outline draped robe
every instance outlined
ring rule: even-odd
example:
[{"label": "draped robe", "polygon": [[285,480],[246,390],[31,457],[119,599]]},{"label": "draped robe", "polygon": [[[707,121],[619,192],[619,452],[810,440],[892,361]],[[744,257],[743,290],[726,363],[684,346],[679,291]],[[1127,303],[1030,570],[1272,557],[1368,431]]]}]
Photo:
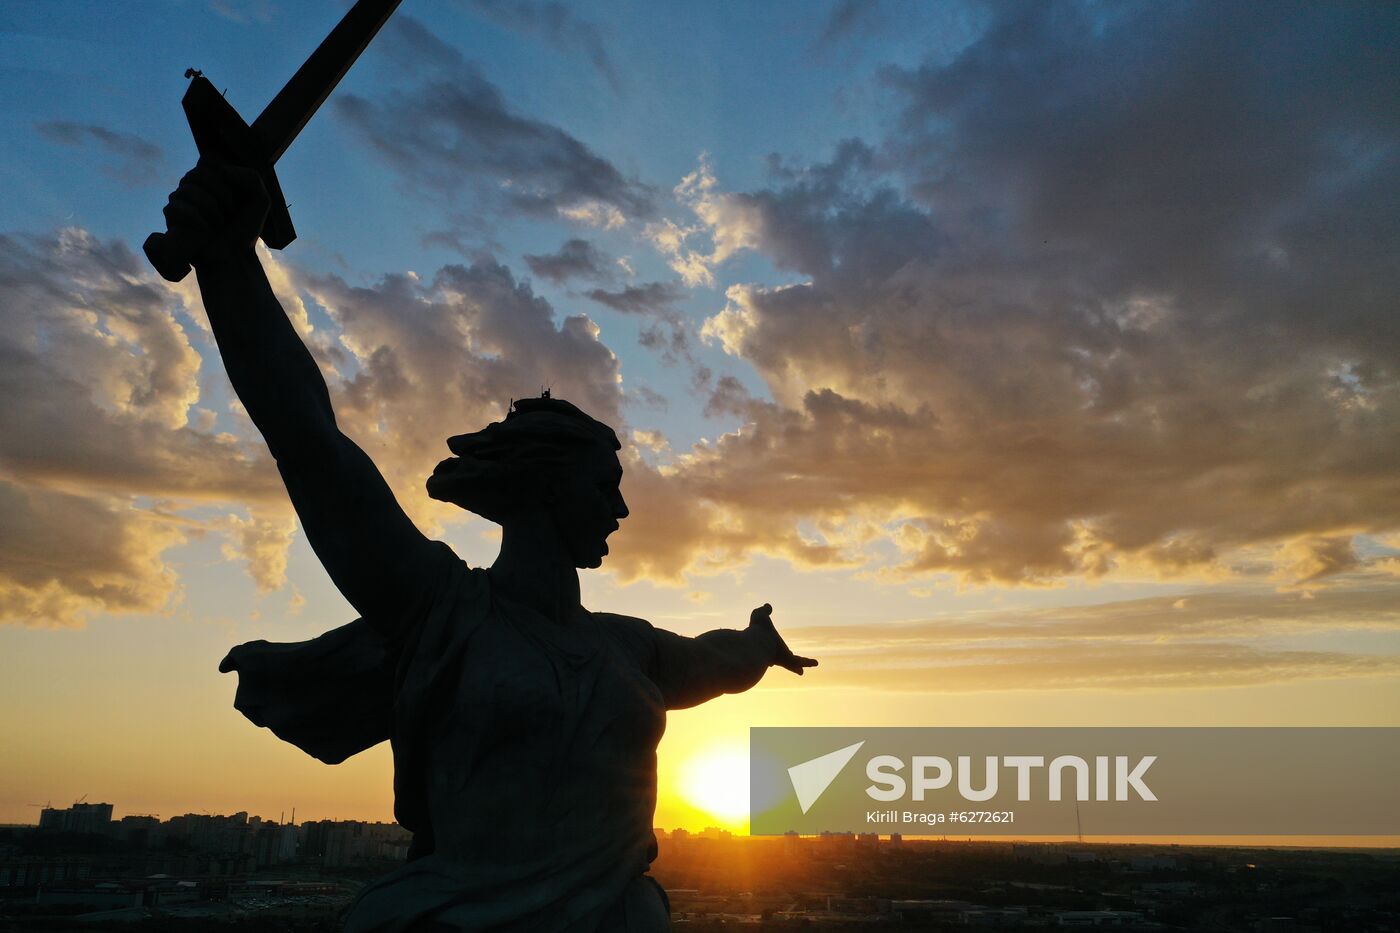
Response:
[{"label": "draped robe", "polygon": [[396,820],[415,834],[407,865],[365,887],[349,913],[346,929],[358,933],[415,929],[569,931],[670,929],[657,888],[644,874],[657,851],[652,828],[656,793],[656,749],[665,727],[665,713],[754,685],[776,654],[776,635],[760,628],[689,638],[655,628],[643,620],[583,610],[562,625],[493,590],[489,571],[468,568],[445,544],[436,543],[422,574],[424,597],[387,639],[362,619],[300,644],[249,643],[233,648],[220,667],[241,675],[235,705],[247,718],[327,763],[336,763],[387,738],[393,745]]}]

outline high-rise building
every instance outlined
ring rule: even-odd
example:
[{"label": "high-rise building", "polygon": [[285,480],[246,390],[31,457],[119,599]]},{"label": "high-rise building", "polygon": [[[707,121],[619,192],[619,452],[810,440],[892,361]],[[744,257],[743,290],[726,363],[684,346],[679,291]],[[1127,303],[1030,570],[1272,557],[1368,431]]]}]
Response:
[{"label": "high-rise building", "polygon": [[72,807],[64,809],[46,808],[41,810],[39,830],[90,834],[106,833],[111,823],[113,805],[109,803],[75,803]]}]

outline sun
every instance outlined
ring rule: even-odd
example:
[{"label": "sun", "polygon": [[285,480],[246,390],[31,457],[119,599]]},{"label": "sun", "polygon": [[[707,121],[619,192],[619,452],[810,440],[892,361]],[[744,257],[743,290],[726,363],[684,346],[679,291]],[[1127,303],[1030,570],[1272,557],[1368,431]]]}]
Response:
[{"label": "sun", "polygon": [[747,749],[730,746],[717,746],[702,751],[687,759],[680,769],[680,792],[687,802],[726,823],[732,825],[745,823],[749,814],[749,782]]}]

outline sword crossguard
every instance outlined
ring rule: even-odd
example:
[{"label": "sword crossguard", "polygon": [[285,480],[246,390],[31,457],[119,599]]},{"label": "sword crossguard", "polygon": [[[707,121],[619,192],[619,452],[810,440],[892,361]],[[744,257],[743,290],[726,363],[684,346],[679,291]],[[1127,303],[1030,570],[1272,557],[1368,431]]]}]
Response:
[{"label": "sword crossguard", "polygon": [[[273,165],[397,7],[402,0],[358,0],[250,126],[197,69],[187,68],[184,76],[192,80],[181,102],[201,156],[253,169],[260,174],[271,203],[260,237],[269,248],[282,249],[297,237]],[[188,231],[170,230],[149,235],[142,247],[161,276],[170,281],[180,281],[187,275],[192,261],[206,245]]]},{"label": "sword crossguard", "polygon": [[[259,173],[270,198],[270,208],[260,236],[270,248],[282,249],[296,238],[296,234],[273,167],[262,154],[262,144],[239,114],[203,75],[191,68],[186,74],[194,77],[181,102],[201,156],[253,169]],[[203,238],[179,229],[149,234],[143,245],[143,251],[158,273],[167,281],[178,282],[188,275],[193,261],[206,246]]]}]

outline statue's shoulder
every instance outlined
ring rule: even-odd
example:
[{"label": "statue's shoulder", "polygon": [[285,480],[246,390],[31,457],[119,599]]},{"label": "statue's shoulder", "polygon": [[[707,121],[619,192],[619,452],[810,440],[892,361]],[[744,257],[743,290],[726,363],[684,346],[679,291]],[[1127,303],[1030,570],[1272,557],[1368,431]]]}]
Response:
[{"label": "statue's shoulder", "polygon": [[651,623],[644,619],[608,612],[595,612],[590,613],[600,625],[606,628],[649,635],[654,629]]},{"label": "statue's shoulder", "polygon": [[423,563],[421,572],[424,584],[430,588],[459,587],[484,588],[489,585],[489,574],[487,569],[473,567],[460,557],[450,545],[440,539],[429,542],[428,558]]},{"label": "statue's shoulder", "polygon": [[430,545],[429,555],[419,570],[419,586],[410,605],[406,606],[404,630],[408,641],[431,645],[430,654],[445,651],[447,645],[465,640],[490,612],[490,578],[487,569],[469,567],[446,542],[434,541]]},{"label": "statue's shoulder", "polygon": [[602,630],[616,639],[649,646],[655,636],[655,628],[650,622],[641,618],[606,612],[593,612],[592,615]]},{"label": "statue's shoulder", "polygon": [[655,628],[647,621],[640,618],[605,612],[593,612],[592,614],[602,632],[618,647],[637,664],[645,668],[650,667],[655,651]]}]

